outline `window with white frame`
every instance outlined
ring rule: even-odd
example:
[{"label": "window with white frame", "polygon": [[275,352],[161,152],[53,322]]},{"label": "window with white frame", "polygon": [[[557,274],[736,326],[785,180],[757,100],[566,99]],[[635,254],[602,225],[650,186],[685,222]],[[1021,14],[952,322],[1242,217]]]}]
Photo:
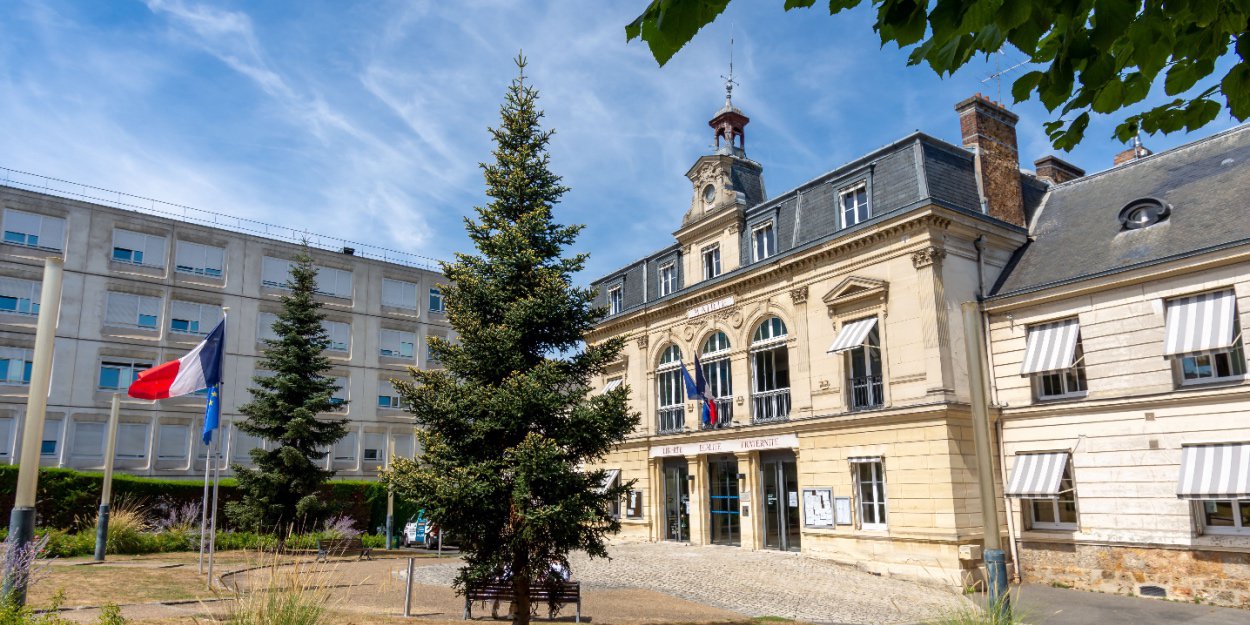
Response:
[{"label": "window with white frame", "polygon": [[719,245],[714,245],[704,248],[701,253],[703,274],[703,279],[706,280],[717,277],[721,274],[721,262]]},{"label": "window with white frame", "polygon": [[173,333],[196,335],[205,335],[212,331],[221,320],[222,316],[222,309],[219,305],[197,303],[174,300],[171,305],[169,330]]},{"label": "window with white frame", "polygon": [[118,428],[114,458],[128,460],[144,459],[147,455],[149,426],[145,423],[119,423]]},{"label": "window with white frame", "polygon": [[1046,400],[1053,399],[1062,399],[1085,396],[1088,389],[1084,364],[1083,348],[1078,335],[1074,364],[1069,368],[1061,370],[1035,374],[1033,378],[1038,399]]},{"label": "window with white frame", "polygon": [[175,247],[175,268],[177,272],[213,277],[221,277],[224,273],[224,249],[219,247],[186,241],[178,240]]},{"label": "window with white frame", "polygon": [[39,310],[39,303],[41,292],[41,282],[16,278],[0,277],[0,313],[4,313],[24,315],[37,315]]},{"label": "window with white frame", "polygon": [[887,528],[885,488],[885,477],[882,460],[878,458],[851,459],[858,504],[860,529],[871,530],[883,530]]},{"label": "window with white frame", "polygon": [[13,443],[14,427],[14,419],[8,417],[0,418],[0,463],[10,463],[12,459],[11,455],[11,451]]},{"label": "window with white frame", "polygon": [[400,280],[384,278],[382,282],[382,305],[412,310],[416,310],[418,306],[418,284]]},{"label": "window with white frame", "polygon": [[122,359],[104,359],[100,365],[97,389],[111,391],[126,391],[140,373],[148,369],[152,366],[151,362]]},{"label": "window with white frame", "polygon": [[105,326],[154,330],[158,329],[162,303],[161,298],[109,291],[107,295],[105,322]]},{"label": "window with white frame", "polygon": [[63,250],[65,235],[65,219],[12,209],[4,209],[3,240],[6,243],[41,249],[59,251]]},{"label": "window with white frame", "polygon": [[441,313],[445,312],[445,306],[443,296],[440,288],[429,288],[429,310],[432,312],[436,312]]},{"label": "window with white frame", "polygon": [[379,335],[380,348],[379,352],[380,356],[396,358],[413,358],[415,353],[414,349],[416,340],[414,333],[396,330],[381,329]]},{"label": "window with white frame", "polygon": [[350,347],[351,337],[351,324],[346,322],[332,321],[328,320],[323,322],[323,326],[327,333],[329,340],[328,350],[338,352],[348,352]]},{"label": "window with white frame", "polygon": [[426,357],[427,363],[431,364],[439,362],[439,360],[433,348],[433,338],[445,339],[444,338],[436,335],[428,335],[426,338]]},{"label": "window with white frame", "polygon": [[104,454],[104,442],[106,427],[105,423],[97,422],[73,421],[74,432],[71,441],[71,454],[76,457],[102,458]]},{"label": "window with white frame", "polygon": [[277,340],[278,336],[274,326],[278,318],[277,314],[269,312],[260,312],[257,316],[257,334],[258,342],[266,340]]},{"label": "window with white frame", "polygon": [[788,351],[787,347],[788,329],[779,317],[770,317],[762,322],[753,333],[750,349],[750,361],[752,369],[752,421],[757,424],[787,419],[791,408]]},{"label": "window with white frame", "polygon": [[398,392],[389,380],[381,380],[379,383],[379,393],[377,397],[377,404],[379,408],[396,409],[402,409],[401,400]]},{"label": "window with white frame", "polygon": [[[883,364],[879,328],[879,324],[872,324],[862,342],[845,352],[846,357],[848,396],[848,406],[852,411],[876,408],[884,406]],[[844,329],[850,325],[845,323]]]},{"label": "window with white frame", "polygon": [[659,268],[659,293],[661,297],[672,293],[675,289],[676,268],[674,263],[669,263]]},{"label": "window with white frame", "polygon": [[752,258],[753,262],[757,262],[773,256],[776,252],[775,234],[772,221],[764,224],[756,226],[752,229]]},{"label": "window with white frame", "polygon": [[1072,467],[1069,459],[1064,467],[1057,496],[1052,498],[1021,499],[1029,517],[1029,524],[1032,529],[1068,531],[1077,529],[1077,517],[1076,494],[1073,481]]},{"label": "window with white frame", "polygon": [[113,244],[111,256],[112,260],[129,264],[157,267],[165,267],[166,237],[161,235],[151,235],[118,228],[113,228]]},{"label": "window with white frame", "polygon": [[13,347],[0,347],[0,384],[7,385],[29,385],[33,364],[32,350]]},{"label": "window with white frame", "polygon": [[869,204],[866,183],[860,183],[840,191],[840,202],[842,214],[842,228],[849,227],[867,220],[870,216]]},{"label": "window with white frame", "polygon": [[732,380],[730,353],[730,341],[724,332],[717,331],[705,340],[701,349],[701,364],[709,395],[716,400],[716,422],[705,424],[710,427],[720,427],[730,425],[733,419]]},{"label": "window with white frame", "polygon": [[316,290],[318,294],[347,299],[352,298],[352,271],[322,266],[317,266]]},{"label": "window with white frame", "polygon": [[1027,330],[1026,347],[1021,364],[1021,375],[1030,376],[1036,397],[1040,400],[1062,399],[1083,396],[1087,389],[1081,340],[1081,331],[1079,319],[1070,318],[1028,326]]},{"label": "window with white frame", "polygon": [[399,434],[393,437],[394,443],[394,456],[397,458],[406,458],[410,459],[414,457],[414,437],[410,434]]},{"label": "window with white frame", "polygon": [[681,367],[682,352],[679,346],[670,344],[662,351],[656,371],[658,419],[657,433],[671,433],[681,431],[684,427],[684,413],[685,391],[682,378]]},{"label": "window with white frame", "polygon": [[58,455],[58,442],[60,437],[61,423],[61,419],[46,419],[44,425],[44,429],[41,441],[40,452],[41,456],[49,457]]},{"label": "window with white frame", "polygon": [[1250,499],[1238,500],[1206,500],[1195,502],[1200,508],[1204,534],[1250,534]]},{"label": "window with white frame", "polygon": [[365,432],[362,441],[362,457],[364,461],[372,463],[379,463],[383,461],[385,456],[385,451],[386,437],[384,433]]},{"label": "window with white frame", "polygon": [[618,314],[623,310],[623,287],[619,284],[609,288],[608,292],[609,314],[613,315]]},{"label": "window with white frame", "polygon": [[171,424],[161,424],[158,429],[157,458],[161,460],[181,460],[187,457],[190,433],[189,425]]},{"label": "window with white frame", "polygon": [[1166,302],[1166,320],[1164,354],[1172,359],[1176,377],[1180,385],[1187,385],[1240,380],[1246,375],[1246,362],[1235,294],[1231,288],[1172,299]]},{"label": "window with white frame", "polygon": [[290,271],[294,263],[287,260],[268,256],[264,256],[262,262],[262,284],[267,287],[289,289]]},{"label": "window with white frame", "polygon": [[348,431],[345,436],[335,443],[333,450],[333,458],[334,462],[347,463],[355,462],[357,455],[357,432],[353,431]]},{"label": "window with white frame", "polygon": [[331,403],[337,409],[347,403],[349,398],[349,377],[345,376],[333,376],[332,379],[336,388],[332,391],[331,398]]}]

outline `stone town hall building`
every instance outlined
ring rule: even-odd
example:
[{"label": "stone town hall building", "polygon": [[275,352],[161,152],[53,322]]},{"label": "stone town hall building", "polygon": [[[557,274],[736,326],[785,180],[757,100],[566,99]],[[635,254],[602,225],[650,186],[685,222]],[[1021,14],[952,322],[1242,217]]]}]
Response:
[{"label": "stone town hall building", "polygon": [[[853,564],[873,572],[961,584],[977,570],[983,534],[973,444],[961,302],[982,301],[991,368],[991,416],[995,429],[995,476],[1012,559],[1023,578],[1146,594],[1164,592],[1250,605],[1250,592],[1223,593],[1225,578],[1250,578],[1250,429],[1240,331],[1250,320],[1226,314],[1196,329],[1182,322],[1212,299],[1225,312],[1250,295],[1246,196],[1233,191],[1250,186],[1250,126],[1154,156],[1139,146],[1118,157],[1115,169],[1091,176],[1052,155],[1036,160],[1034,172],[1019,169],[1014,114],[979,94],[956,105],[963,145],[953,145],[917,131],[772,198],[764,192],[763,167],[746,152],[747,116],[728,101],[710,122],[718,147],[690,167],[691,201],[669,245],[593,282],[609,315],[589,338],[627,337],[626,350],[600,382],[605,390],[627,384],[632,407],[642,414],[640,428],[603,461],[612,478],[635,482],[620,511],[623,538],[796,551]],[[715,420],[686,395],[681,366],[692,372],[696,356],[717,409]],[[1148,576],[1124,571],[1134,554],[1159,562]],[[1126,242],[1118,233],[1165,221],[1174,200],[1171,222]],[[1164,261],[1210,247],[1209,260]],[[1169,561],[1193,577],[1181,585]],[[1099,569],[1108,558],[1118,558],[1120,570]],[[1195,417],[1217,403],[1219,416]],[[1220,193],[1202,194],[1205,184],[1220,185]],[[1163,526],[1148,532],[1154,510]],[[1138,267],[1132,275],[1113,276],[1122,267]],[[1103,302],[1096,290],[1115,287]],[[1243,222],[1222,227],[1221,216]]]}]

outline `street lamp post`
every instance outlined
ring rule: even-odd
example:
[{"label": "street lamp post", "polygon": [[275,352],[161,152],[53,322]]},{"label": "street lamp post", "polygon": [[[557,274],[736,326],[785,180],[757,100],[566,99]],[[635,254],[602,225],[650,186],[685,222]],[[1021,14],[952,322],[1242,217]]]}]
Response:
[{"label": "street lamp post", "polygon": [[98,517],[94,559],[99,563],[105,560],[110,509],[111,492],[117,432],[119,425],[120,393],[114,393],[112,397],[106,444],[103,482]]}]

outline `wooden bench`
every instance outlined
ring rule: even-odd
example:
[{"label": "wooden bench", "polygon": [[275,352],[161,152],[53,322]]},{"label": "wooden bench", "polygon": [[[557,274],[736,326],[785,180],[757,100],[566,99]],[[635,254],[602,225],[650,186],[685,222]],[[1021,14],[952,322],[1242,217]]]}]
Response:
[{"label": "wooden bench", "polygon": [[[504,601],[511,602],[515,599],[511,582],[505,581],[499,581],[469,586],[466,590],[465,597],[464,620],[472,619],[471,608],[474,601]],[[557,604],[572,604],[576,605],[575,622],[580,624],[580,611],[581,607],[580,590],[580,582],[561,582],[558,589],[553,591],[540,585],[531,585],[529,593],[531,603],[540,605],[548,603],[554,593]]]},{"label": "wooden bench", "polygon": [[353,554],[358,554],[358,560],[363,559],[372,560],[371,549],[363,545],[363,541],[359,537],[346,539],[318,539],[316,561],[327,560],[331,555],[338,556]]}]

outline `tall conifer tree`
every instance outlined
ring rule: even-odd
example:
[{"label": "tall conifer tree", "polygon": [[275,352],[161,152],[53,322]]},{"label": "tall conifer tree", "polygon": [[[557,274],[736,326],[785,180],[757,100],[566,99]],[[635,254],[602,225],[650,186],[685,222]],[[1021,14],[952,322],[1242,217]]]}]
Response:
[{"label": "tall conifer tree", "polygon": [[427,511],[435,524],[459,538],[466,563],[455,580],[457,589],[506,573],[512,578],[516,600],[515,622],[528,623],[531,612],[529,585],[554,585],[561,580],[552,565],[568,566],[568,553],[581,549],[593,557],[606,557],[606,536],[620,530],[609,506],[623,496],[628,484],[603,489],[604,470],[584,471],[583,466],[600,460],[638,424],[638,415],[629,411],[624,386],[606,394],[589,394],[589,383],[621,352],[620,338],[589,345],[583,339],[605,312],[593,304],[594,291],[573,286],[573,277],[584,265],[586,254],[563,255],[582,227],[555,224],[552,210],[567,190],[550,170],[547,146],[553,132],[539,127],[538,92],[526,82],[524,57],[517,56],[519,72],[506,93],[500,127],[492,129],[494,162],[482,164],[490,202],[465,223],[477,255],[458,254],[455,262],[442,265],[449,282],[444,289],[448,319],[458,335],[458,342],[431,341],[443,370],[413,371],[413,380],[396,383],[416,421],[423,454],[413,461],[397,460],[386,478],[402,494]]},{"label": "tall conifer tree", "polygon": [[266,347],[258,367],[272,374],[253,376],[252,400],[238,410],[249,418],[237,426],[243,432],[270,442],[270,449],[253,448],[250,453],[254,468],[234,465],[243,500],[227,504],[227,513],[235,523],[259,531],[277,531],[281,537],[290,526],[307,522],[322,510],[323,504],[315,495],[317,489],[335,473],[321,467],[327,451],[346,434],[346,420],[317,418],[339,405],[331,397],[338,388],[333,378],[326,375],[332,365],[323,352],[329,346],[329,338],[323,324],[322,304],[315,299],[317,271],[306,248],[294,258],[288,283],[289,292],[281,298],[282,307],[273,326],[277,338],[264,340]]}]

